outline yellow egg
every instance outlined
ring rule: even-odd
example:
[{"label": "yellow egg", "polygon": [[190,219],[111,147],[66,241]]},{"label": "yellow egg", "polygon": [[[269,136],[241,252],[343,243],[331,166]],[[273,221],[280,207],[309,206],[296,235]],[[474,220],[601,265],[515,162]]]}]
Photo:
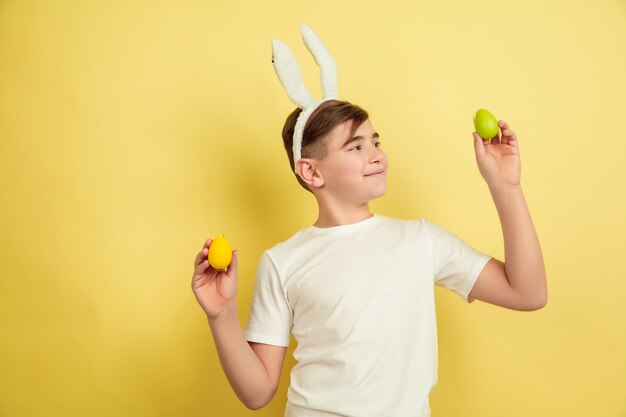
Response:
[{"label": "yellow egg", "polygon": [[213,240],[209,248],[208,253],[208,260],[211,266],[217,270],[225,270],[230,263],[232,259],[232,250],[230,244],[223,234],[221,234]]}]

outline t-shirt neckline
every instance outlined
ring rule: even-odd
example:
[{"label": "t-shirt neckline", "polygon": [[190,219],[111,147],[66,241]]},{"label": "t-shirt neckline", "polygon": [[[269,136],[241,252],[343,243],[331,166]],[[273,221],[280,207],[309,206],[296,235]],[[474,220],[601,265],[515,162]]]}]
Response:
[{"label": "t-shirt neckline", "polygon": [[343,225],[328,227],[319,227],[312,225],[307,228],[316,233],[329,234],[342,233],[359,230],[369,226],[376,223],[380,218],[379,214],[373,213],[370,217],[355,223]]}]

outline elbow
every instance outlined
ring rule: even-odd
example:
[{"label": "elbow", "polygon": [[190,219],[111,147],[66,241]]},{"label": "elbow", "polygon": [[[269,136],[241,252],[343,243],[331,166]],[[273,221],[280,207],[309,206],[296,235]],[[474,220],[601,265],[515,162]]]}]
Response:
[{"label": "elbow", "polygon": [[524,309],[526,311],[535,311],[539,310],[543,308],[547,305],[547,292],[545,292],[540,295],[533,298],[531,302],[528,303]]},{"label": "elbow", "polygon": [[266,399],[262,398],[263,399],[255,399],[244,401],[242,401],[245,406],[250,410],[256,411],[268,405],[271,400],[271,397],[270,399]]},{"label": "elbow", "polygon": [[545,307],[547,303],[547,299],[546,301],[539,301],[529,305],[525,310],[528,311],[536,311],[541,309]]},{"label": "elbow", "polygon": [[258,410],[266,406],[269,402],[270,401],[265,401],[261,399],[249,399],[245,400],[241,399],[242,403],[250,410]]},{"label": "elbow", "polygon": [[256,411],[266,406],[267,404],[268,403],[254,402],[245,402],[244,405],[250,410]]},{"label": "elbow", "polygon": [[256,395],[249,398],[239,398],[242,402],[248,409],[253,410],[258,410],[264,407],[270,403],[274,396],[276,389],[273,389],[268,392],[260,393]]},{"label": "elbow", "polygon": [[544,308],[547,304],[548,299],[547,282],[545,274],[542,274],[541,278],[535,281],[541,283],[533,290],[535,291],[527,293],[521,298],[525,301],[521,303],[523,306],[522,310],[527,311],[535,311]]}]

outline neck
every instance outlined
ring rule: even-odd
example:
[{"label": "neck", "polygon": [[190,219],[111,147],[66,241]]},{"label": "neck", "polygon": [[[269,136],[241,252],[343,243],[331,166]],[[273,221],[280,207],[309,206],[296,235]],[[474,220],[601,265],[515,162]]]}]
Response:
[{"label": "neck", "polygon": [[331,205],[327,204],[319,204],[319,213],[317,221],[314,224],[314,226],[324,228],[332,227],[356,223],[372,217],[369,208],[368,202],[358,206],[344,205],[336,203]]}]

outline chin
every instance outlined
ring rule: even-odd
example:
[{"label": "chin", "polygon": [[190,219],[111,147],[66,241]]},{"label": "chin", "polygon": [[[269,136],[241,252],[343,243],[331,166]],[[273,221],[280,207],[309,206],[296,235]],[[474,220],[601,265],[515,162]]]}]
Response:
[{"label": "chin", "polygon": [[386,186],[381,189],[382,190],[377,190],[377,192],[373,193],[371,196],[370,200],[372,200],[383,196],[386,192]]}]

